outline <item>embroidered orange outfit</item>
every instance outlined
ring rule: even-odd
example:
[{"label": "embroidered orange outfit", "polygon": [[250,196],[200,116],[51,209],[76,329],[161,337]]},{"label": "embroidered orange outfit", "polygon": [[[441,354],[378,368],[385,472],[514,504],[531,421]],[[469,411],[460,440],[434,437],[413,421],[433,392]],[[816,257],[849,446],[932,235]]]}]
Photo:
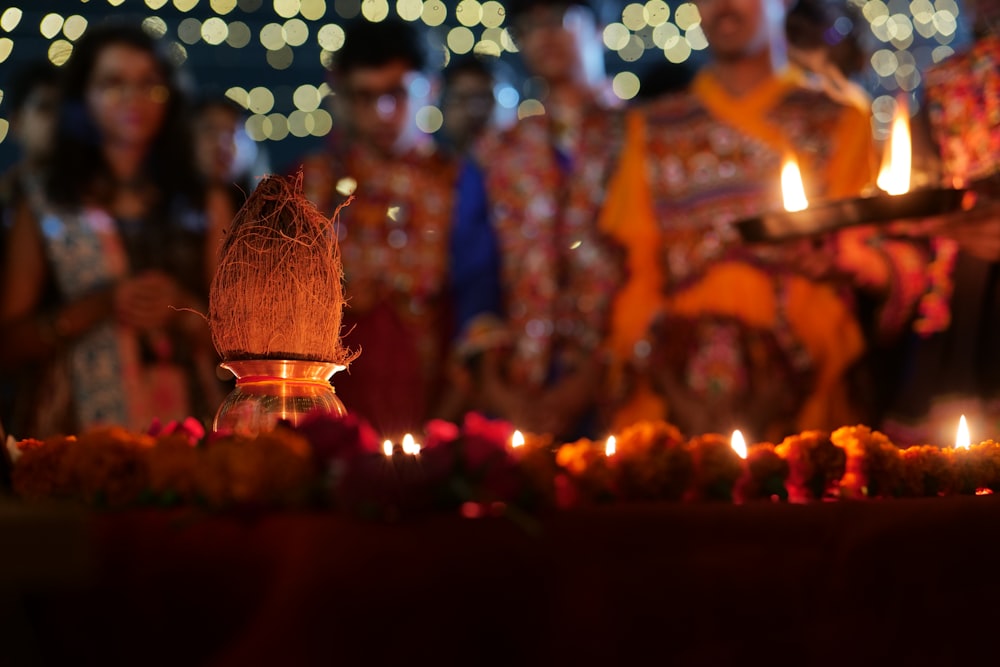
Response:
[{"label": "embroidered orange outfit", "polygon": [[[851,421],[853,414],[844,376],[866,347],[850,293],[831,283],[814,281],[789,267],[787,249],[746,246],[740,242],[731,224],[739,218],[781,208],[780,165],[786,154],[798,158],[809,201],[857,195],[873,178],[869,119],[857,109],[839,105],[821,93],[803,87],[795,70],[769,80],[741,98],[729,95],[708,70],[699,73],[688,92],[669,96],[630,114],[622,160],[610,188],[600,227],[627,248],[629,279],[614,303],[609,346],[629,391],[616,417],[617,426],[641,419],[669,417],[690,428],[725,429],[737,426],[754,429],[754,437],[774,437],[805,428],[831,428]],[[897,307],[894,319],[901,320],[914,295],[897,289],[890,292]],[[706,409],[711,423],[694,426],[684,411]],[[744,423],[714,423],[712,418]]]},{"label": "embroidered orange outfit", "polygon": [[447,292],[449,236],[453,212],[454,164],[432,151],[414,150],[391,159],[380,158],[356,145],[339,154],[314,156],[304,163],[304,194],[322,210],[330,215],[352,190],[356,199],[341,211],[339,230],[347,299],[343,328],[346,346],[362,353],[347,373],[334,377],[334,383],[347,408],[369,419],[376,428],[393,437],[421,428],[441,391],[444,350],[452,333]]}]

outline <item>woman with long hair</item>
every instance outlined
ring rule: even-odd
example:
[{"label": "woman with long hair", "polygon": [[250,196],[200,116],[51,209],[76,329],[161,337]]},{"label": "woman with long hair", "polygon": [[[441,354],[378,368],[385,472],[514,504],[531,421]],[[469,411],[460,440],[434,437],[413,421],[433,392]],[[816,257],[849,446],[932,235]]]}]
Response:
[{"label": "woman with long hair", "polygon": [[208,282],[214,269],[216,242],[232,212],[224,193],[203,190],[196,176],[183,98],[175,81],[173,68],[155,39],[133,24],[115,23],[93,27],[78,42],[63,72],[60,114],[43,205],[20,207],[10,231],[0,304],[0,369],[21,374],[13,427],[18,434],[38,436],[71,432],[98,424],[116,424],[145,429],[154,418],[208,417],[217,390],[212,372],[214,357],[206,322],[193,311],[205,312]]}]

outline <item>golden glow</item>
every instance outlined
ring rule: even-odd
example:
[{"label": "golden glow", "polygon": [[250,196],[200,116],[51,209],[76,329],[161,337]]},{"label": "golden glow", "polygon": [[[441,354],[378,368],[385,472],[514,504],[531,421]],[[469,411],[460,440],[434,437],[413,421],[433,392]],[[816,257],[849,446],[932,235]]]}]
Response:
[{"label": "golden glow", "polygon": [[213,11],[220,15],[224,15],[229,13],[235,9],[237,5],[237,0],[210,0],[210,5]]},{"label": "golden glow", "polygon": [[447,44],[449,49],[456,54],[464,54],[469,52],[473,47],[475,42],[475,38],[471,30],[466,27],[455,27],[450,30],[447,36]]},{"label": "golden glow", "polygon": [[741,431],[737,429],[733,433],[731,439],[731,447],[741,459],[746,459],[748,454],[745,439]]},{"label": "golden glow", "polygon": [[608,457],[612,456],[616,454],[616,437],[612,435],[608,437],[605,446],[605,455]]},{"label": "golden glow", "polygon": [[700,25],[701,21],[700,14],[696,6],[692,3],[685,3],[678,6],[674,14],[676,24],[681,29],[686,31],[691,29],[694,25]]},{"label": "golden glow", "polygon": [[447,19],[447,9],[441,0],[428,0],[424,4],[423,10],[421,16],[422,21],[427,25],[431,27],[440,26]]},{"label": "golden glow", "polygon": [[280,141],[285,139],[289,133],[287,118],[283,114],[275,112],[266,116],[270,122],[269,130],[267,134],[267,138],[273,141]]},{"label": "golden glow", "polygon": [[384,0],[364,0],[361,9],[362,15],[371,22],[379,22],[383,21],[388,17],[389,11],[388,3]]},{"label": "golden glow", "polygon": [[473,27],[479,24],[482,17],[482,5],[476,0],[462,0],[458,5],[456,9],[456,17],[461,24],[467,27]]},{"label": "golden glow", "polygon": [[201,27],[201,36],[204,41],[211,45],[219,45],[226,41],[229,31],[229,27],[224,20],[218,17],[211,17],[204,22]]},{"label": "golden glow", "polygon": [[291,18],[297,15],[301,7],[301,3],[300,0],[274,0],[273,5],[274,10],[277,15],[286,19]]},{"label": "golden glow", "polygon": [[545,114],[545,109],[543,104],[537,99],[525,99],[518,105],[517,112],[517,116],[519,120],[532,116]]},{"label": "golden glow", "polygon": [[45,16],[40,23],[40,33],[47,39],[53,39],[62,29],[64,21],[62,16],[54,13],[50,13]]},{"label": "golden glow", "polygon": [[298,87],[293,94],[293,102],[296,108],[303,111],[308,112],[316,110],[319,106],[321,100],[319,92],[316,87],[309,84],[303,84]]},{"label": "golden glow", "polygon": [[314,126],[312,130],[312,135],[316,137],[325,137],[332,129],[333,123],[332,116],[324,109],[318,109],[310,115],[313,118]]},{"label": "golden glow", "polygon": [[0,144],[6,139],[9,129],[9,123],[6,119],[0,118]]},{"label": "golden glow", "polygon": [[256,114],[265,114],[271,111],[274,105],[274,97],[272,92],[266,87],[260,86],[250,90],[248,94],[248,109]]},{"label": "golden glow", "polygon": [[167,4],[168,0],[146,0],[145,5],[152,10],[157,10],[161,8]]},{"label": "golden glow", "polygon": [[322,19],[326,14],[327,9],[325,0],[302,0],[299,12],[304,19],[311,21],[317,21]]},{"label": "golden glow", "polygon": [[9,38],[3,36],[0,40],[0,63],[3,63],[10,55],[12,51],[13,47],[13,41]]},{"label": "golden glow", "polygon": [[629,29],[633,31],[638,31],[642,29],[646,26],[645,9],[643,4],[633,3],[626,6],[623,10],[621,16],[623,24]]},{"label": "golden glow", "polygon": [[623,100],[629,100],[633,98],[638,94],[640,87],[640,79],[633,73],[626,70],[615,75],[612,84],[613,91],[617,97]]},{"label": "golden glow", "polygon": [[17,7],[8,7],[0,16],[0,26],[4,31],[11,32],[17,27],[23,15],[23,13],[21,9]]},{"label": "golden glow", "polygon": [[382,449],[383,453],[386,457],[391,457],[393,453],[393,444],[391,440],[386,439],[383,443]]},{"label": "golden glow", "polygon": [[662,24],[669,19],[670,13],[670,7],[662,0],[649,0],[644,7],[644,16],[646,24],[650,26],[656,26]]},{"label": "golden glow", "polygon": [[259,38],[261,43],[267,50],[277,50],[285,46],[284,30],[282,24],[270,23],[260,29]]},{"label": "golden glow", "polygon": [[416,443],[414,437],[409,433],[404,435],[401,445],[402,452],[405,454],[414,455],[419,454],[421,447],[419,443]]},{"label": "golden glow", "polygon": [[783,162],[781,173],[781,182],[783,202],[785,210],[791,212],[800,211],[808,208],[808,201],[805,194],[801,174],[795,158],[789,157]]},{"label": "golden glow", "polygon": [[956,440],[955,445],[956,449],[960,448],[969,449],[971,445],[971,439],[966,417],[961,414],[956,434]]},{"label": "golden glow", "polygon": [[249,99],[249,95],[247,91],[241,87],[237,86],[228,88],[224,95],[245,108],[248,108]]},{"label": "golden glow", "polygon": [[910,188],[911,164],[911,150],[908,105],[904,99],[897,100],[896,109],[893,118],[890,136],[887,144],[877,182],[878,187],[891,195],[899,195],[908,192]]},{"label": "golden glow", "polygon": [[300,19],[295,18],[287,21],[283,27],[283,36],[286,43],[290,46],[300,46],[308,40],[309,34],[309,29],[306,23]]},{"label": "golden glow", "polygon": [[64,40],[55,40],[50,45],[48,51],[48,58],[54,65],[61,66],[68,60],[73,50],[73,46],[71,42]]},{"label": "golden glow", "polygon": [[151,16],[144,19],[141,24],[144,31],[151,36],[158,38],[163,37],[167,31],[167,26],[165,22],[161,17]]},{"label": "golden glow", "polygon": [[300,137],[305,137],[310,135],[314,129],[315,123],[313,117],[310,113],[297,109],[288,115],[288,130],[293,136]]},{"label": "golden glow", "polygon": [[606,47],[611,50],[617,51],[625,47],[628,43],[630,39],[630,34],[628,28],[621,23],[609,23],[604,29],[603,34],[603,41]]},{"label": "golden glow", "polygon": [[524,436],[520,430],[515,430],[511,437],[511,447],[516,448],[524,446],[525,442]]},{"label": "golden glow", "polygon": [[62,28],[64,36],[71,41],[75,41],[81,37],[88,25],[88,21],[83,17],[79,15],[73,15],[66,18]]},{"label": "golden glow", "polygon": [[344,196],[351,196],[356,190],[358,185],[356,180],[350,177],[344,177],[339,180],[335,186],[338,193]]},{"label": "golden glow", "polygon": [[399,17],[410,22],[418,20],[421,16],[424,6],[422,0],[397,0],[396,5],[396,12]]},{"label": "golden glow", "polygon": [[190,11],[192,9],[198,4],[198,0],[173,0],[173,4],[179,11],[184,12]]},{"label": "golden glow", "polygon": [[339,25],[333,24],[329,24],[321,27],[317,34],[317,39],[321,48],[330,51],[337,51],[343,46],[345,39],[345,34],[343,30]]},{"label": "golden glow", "polygon": [[481,11],[481,22],[484,27],[489,28],[497,28],[501,26],[505,19],[505,10],[502,4],[494,0],[488,0],[482,4]]},{"label": "golden glow", "polygon": [[443,114],[436,106],[425,106],[418,110],[415,119],[417,127],[424,133],[431,134],[438,131],[443,124]]},{"label": "golden glow", "polygon": [[499,43],[488,39],[484,39],[474,44],[473,53],[480,55],[488,56],[498,58],[502,54],[502,49]]}]

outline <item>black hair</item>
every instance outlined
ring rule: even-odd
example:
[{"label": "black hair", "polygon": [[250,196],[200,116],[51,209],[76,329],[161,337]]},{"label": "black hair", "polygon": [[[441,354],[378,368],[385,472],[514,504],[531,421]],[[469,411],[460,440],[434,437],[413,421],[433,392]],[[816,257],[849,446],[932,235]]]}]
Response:
[{"label": "black hair", "polygon": [[54,163],[47,182],[47,195],[54,204],[70,207],[79,206],[99,178],[109,174],[110,170],[101,150],[101,136],[87,108],[86,93],[96,63],[101,52],[111,45],[124,45],[149,54],[154,58],[166,84],[168,95],[165,105],[163,123],[150,148],[144,167],[165,201],[172,201],[178,196],[186,196],[193,204],[202,202],[202,192],[196,176],[186,100],[179,87],[171,61],[156,39],[146,32],[135,22],[118,19],[90,27],[77,42],[63,72],[61,90],[61,107],[56,129],[55,149],[59,157]]},{"label": "black hair", "polygon": [[494,61],[497,59],[489,56],[482,56],[474,54],[468,54],[461,56],[453,57],[446,68],[442,72],[442,80],[445,88],[449,87],[452,83],[455,77],[461,74],[473,74],[480,75],[491,80],[495,78],[493,67]]},{"label": "black hair", "polygon": [[223,109],[231,112],[238,117],[244,117],[247,111],[238,103],[224,94],[214,93],[207,93],[197,97],[191,108],[191,113],[192,117],[198,117],[207,110],[217,108]]},{"label": "black hair", "polygon": [[426,57],[417,29],[411,24],[402,20],[389,19],[379,22],[371,22],[364,20],[357,20],[346,26],[344,44],[335,56],[333,63],[333,71],[341,76],[359,68],[372,67],[380,67],[395,61],[403,61],[413,70],[423,70],[426,65]]},{"label": "black hair", "polygon": [[33,92],[42,87],[57,87],[59,83],[59,71],[49,60],[34,60],[26,63],[14,72],[8,84],[4,100],[9,110],[9,114],[13,114],[21,110]]},{"label": "black hair", "polygon": [[674,63],[663,60],[645,69],[640,78],[640,84],[639,91],[634,101],[637,103],[650,101],[664,95],[682,91],[687,89],[694,77],[695,70],[686,63]]},{"label": "black hair", "polygon": [[565,7],[576,6],[588,9],[597,20],[600,16],[596,5],[589,0],[504,0],[503,4],[506,14],[506,22],[508,25],[521,16],[538,7]]}]

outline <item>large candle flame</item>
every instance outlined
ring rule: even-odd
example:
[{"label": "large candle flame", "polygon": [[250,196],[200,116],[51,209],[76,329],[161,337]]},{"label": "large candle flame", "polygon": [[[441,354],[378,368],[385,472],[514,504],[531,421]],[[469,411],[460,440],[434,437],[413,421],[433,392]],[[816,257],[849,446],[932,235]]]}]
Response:
[{"label": "large candle flame", "polygon": [[391,457],[393,453],[393,444],[391,440],[386,439],[383,443],[382,449],[383,453],[387,457]]},{"label": "large candle flame", "polygon": [[956,442],[955,447],[957,448],[969,449],[971,445],[971,438],[966,418],[963,414],[960,418],[956,436]]},{"label": "large candle flame", "polygon": [[740,458],[745,459],[747,458],[747,446],[743,435],[739,429],[733,431],[731,439],[731,446]]},{"label": "large candle flame", "polygon": [[512,448],[517,448],[523,446],[525,443],[525,439],[521,431],[515,430],[511,437],[511,444]]},{"label": "large candle flame", "polygon": [[781,182],[784,207],[787,211],[792,212],[804,210],[808,207],[808,201],[805,194],[800,170],[795,158],[786,158],[783,164],[781,172]]},{"label": "large candle flame", "polygon": [[890,136],[886,146],[882,164],[877,180],[878,187],[891,195],[899,195],[908,192],[910,188],[911,168],[911,141],[908,105],[905,100],[897,100],[896,108],[892,123]]},{"label": "large candle flame", "polygon": [[614,435],[610,435],[607,440],[605,447],[605,453],[607,457],[613,456],[616,452],[616,439]]}]

